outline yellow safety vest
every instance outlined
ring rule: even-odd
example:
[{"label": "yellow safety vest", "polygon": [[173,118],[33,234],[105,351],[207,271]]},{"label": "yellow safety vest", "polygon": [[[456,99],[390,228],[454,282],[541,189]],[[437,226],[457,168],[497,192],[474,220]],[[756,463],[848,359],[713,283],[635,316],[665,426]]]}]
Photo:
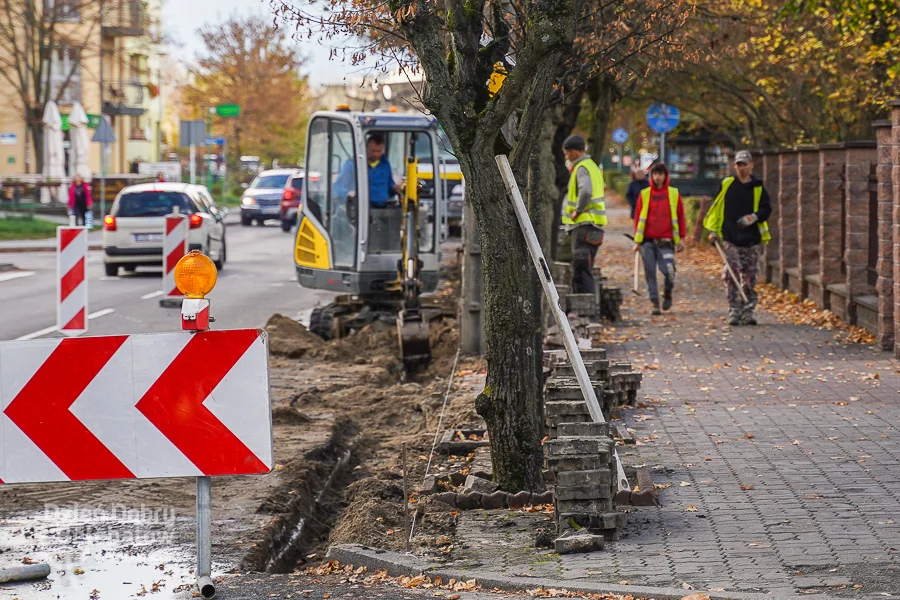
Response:
[{"label": "yellow safety vest", "polygon": [[[575,225],[587,223],[603,226],[608,223],[605,207],[604,194],[604,184],[602,171],[592,159],[587,158],[577,163],[571,174],[568,190],[567,204],[562,216],[562,223],[566,225]],[[585,168],[590,176],[592,187],[592,196],[591,203],[573,220],[570,215],[576,211],[578,204],[578,195],[577,172],[579,168]]]},{"label": "yellow safety vest", "polygon": [[[644,239],[644,232],[649,211],[650,202],[651,188],[649,187],[642,190],[641,194],[642,206],[634,239],[635,243],[642,243]],[[670,186],[668,192],[673,238],[673,242],[677,245],[680,241],[680,234],[678,218],[678,209],[679,193],[678,189]]]},{"label": "yellow safety vest", "polygon": [[[721,190],[704,219],[703,224],[706,229],[717,234],[721,239],[724,219],[724,202],[726,193],[735,179],[734,177],[728,177],[723,180]],[[766,244],[772,239],[766,222],[758,222],[757,224],[761,235],[761,243]],[[763,189],[761,185],[754,187],[754,213],[758,212]]]}]

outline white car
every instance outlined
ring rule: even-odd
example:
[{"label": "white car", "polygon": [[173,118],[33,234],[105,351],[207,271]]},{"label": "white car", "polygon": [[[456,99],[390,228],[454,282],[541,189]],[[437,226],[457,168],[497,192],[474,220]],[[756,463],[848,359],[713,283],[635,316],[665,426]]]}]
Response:
[{"label": "white car", "polygon": [[198,185],[159,182],[125,187],[117,196],[103,223],[103,245],[106,276],[116,276],[120,267],[132,272],[139,266],[163,266],[163,249],[164,217],[172,213],[175,206],[189,218],[188,250],[199,250],[211,258],[218,269],[222,269],[226,259],[225,216],[228,211],[218,208],[206,187]]}]

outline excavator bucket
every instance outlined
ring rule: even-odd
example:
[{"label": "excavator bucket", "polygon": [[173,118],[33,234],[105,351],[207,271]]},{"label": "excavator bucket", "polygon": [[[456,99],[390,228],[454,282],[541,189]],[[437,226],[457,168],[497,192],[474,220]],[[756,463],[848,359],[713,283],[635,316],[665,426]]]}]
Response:
[{"label": "excavator bucket", "polygon": [[424,322],[419,311],[401,310],[397,319],[397,325],[402,358],[404,366],[407,372],[411,373],[427,366],[430,362],[431,358],[429,329],[428,324]]}]

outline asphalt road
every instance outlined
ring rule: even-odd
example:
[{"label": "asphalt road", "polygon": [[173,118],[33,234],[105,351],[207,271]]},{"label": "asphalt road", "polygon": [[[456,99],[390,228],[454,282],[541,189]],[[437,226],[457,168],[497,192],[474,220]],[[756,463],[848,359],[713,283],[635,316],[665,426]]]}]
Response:
[{"label": "asphalt road", "polygon": [[[295,318],[302,317],[317,305],[328,303],[333,294],[302,289],[296,282],[292,256],[293,234],[285,234],[278,226],[246,227],[231,224],[226,231],[228,261],[219,276],[216,287],[209,296],[215,329],[261,327],[273,313],[279,313]],[[133,274],[120,273],[120,277],[105,277],[102,251],[90,251],[87,262],[89,330],[87,335],[104,335],[180,331],[180,311],[176,308],[162,308],[159,304],[159,292],[161,288],[161,269],[141,268]],[[8,253],[0,257],[0,262],[11,262],[18,270],[0,272],[0,340],[30,339],[61,336],[54,330],[56,323],[56,271],[55,254],[47,252]]]}]

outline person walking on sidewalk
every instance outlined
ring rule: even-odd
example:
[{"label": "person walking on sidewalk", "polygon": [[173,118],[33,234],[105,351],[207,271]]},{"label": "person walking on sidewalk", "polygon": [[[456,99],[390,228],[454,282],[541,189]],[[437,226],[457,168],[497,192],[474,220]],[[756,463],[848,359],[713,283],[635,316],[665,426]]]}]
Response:
[{"label": "person walking on sidewalk", "polygon": [[562,223],[571,236],[573,277],[572,290],[575,294],[595,293],[595,282],[592,272],[593,264],[604,237],[603,227],[608,224],[605,207],[603,174],[599,167],[586,152],[585,140],[581,136],[573,135],[564,140],[563,150],[566,160],[573,164],[566,201],[562,215]]},{"label": "person walking on sidewalk", "polygon": [[626,194],[626,199],[630,207],[630,218],[634,219],[638,198],[643,190],[649,187],[646,170],[639,166],[633,171],[633,178],[629,185]]},{"label": "person walking on sidewalk", "polygon": [[[709,238],[712,243],[721,243],[728,264],[740,283],[740,287],[723,267],[723,276],[727,287],[729,307],[729,325],[757,325],[754,313],[757,301],[756,285],[762,244],[768,243],[770,239],[767,222],[772,213],[771,200],[761,181],[752,174],[753,162],[751,153],[746,150],[736,152],[734,165],[736,176],[723,179],[719,193],[704,220],[704,227],[710,231]],[[741,295],[742,289],[747,299],[745,303]]]},{"label": "person walking on sidewalk", "polygon": [[661,314],[656,272],[658,267],[664,278],[664,292],[662,310],[669,310],[672,305],[676,269],[675,260],[675,250],[680,247],[681,237],[686,231],[686,221],[683,203],[678,189],[669,185],[670,180],[668,168],[661,162],[652,167],[650,177],[650,187],[643,189],[638,197],[635,213],[634,232],[635,252],[641,252],[643,261],[645,274],[653,315]]},{"label": "person walking on sidewalk", "polygon": [[76,218],[76,225],[84,226],[86,214],[92,207],[93,201],[89,184],[85,183],[79,174],[75,174],[68,193],[69,197],[67,205],[71,214],[74,214]]}]

